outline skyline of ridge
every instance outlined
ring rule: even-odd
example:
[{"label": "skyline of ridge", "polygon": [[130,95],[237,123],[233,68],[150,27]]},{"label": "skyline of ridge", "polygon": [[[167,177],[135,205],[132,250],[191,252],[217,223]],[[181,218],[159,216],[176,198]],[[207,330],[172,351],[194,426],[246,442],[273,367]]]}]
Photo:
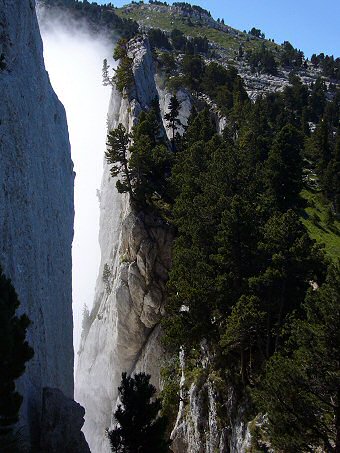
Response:
[{"label": "skyline of ridge", "polygon": [[[318,54],[322,52],[329,55],[334,55],[335,58],[340,56],[340,3],[333,0],[325,0],[322,5],[316,0],[302,0],[298,2],[291,0],[287,0],[284,5],[280,2],[271,2],[267,0],[260,0],[256,2],[249,0],[241,0],[237,2],[222,2],[218,0],[197,0],[187,3],[200,6],[210,11],[214,19],[223,18],[226,24],[240,30],[250,30],[253,26],[262,30],[268,39],[274,39],[279,45],[288,40],[295,47],[303,51],[309,59],[313,53]],[[113,0],[112,4],[118,8],[131,3],[123,0]],[[105,0],[96,0],[100,4],[110,3]],[[175,2],[167,1],[168,5]]]}]

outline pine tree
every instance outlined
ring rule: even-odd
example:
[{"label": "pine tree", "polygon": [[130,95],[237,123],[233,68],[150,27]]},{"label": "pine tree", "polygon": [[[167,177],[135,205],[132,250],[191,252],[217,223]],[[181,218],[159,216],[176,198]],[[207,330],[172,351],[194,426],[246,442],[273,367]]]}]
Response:
[{"label": "pine tree", "polygon": [[13,431],[14,426],[18,420],[19,410],[21,406],[23,398],[16,390],[15,381],[25,372],[25,365],[33,356],[33,351],[25,339],[27,330],[30,323],[28,317],[24,314],[19,317],[15,314],[20,304],[16,292],[9,279],[7,279],[0,268],[0,445]]},{"label": "pine tree", "polygon": [[266,182],[268,189],[268,194],[271,198],[276,208],[283,211],[298,205],[300,192],[302,188],[302,158],[301,154],[303,142],[301,133],[293,126],[289,124],[283,127],[277,136],[268,157],[266,164]]},{"label": "pine tree", "polygon": [[181,103],[178,99],[176,95],[173,95],[170,100],[170,102],[168,107],[169,111],[165,116],[165,120],[167,121],[167,125],[172,131],[172,140],[171,138],[172,146],[172,150],[175,151],[176,144],[175,143],[175,137],[176,133],[180,126],[183,126],[181,122],[178,117],[179,117],[179,112],[181,107]]},{"label": "pine tree", "polygon": [[250,292],[258,297],[261,302],[261,308],[266,314],[266,333],[263,337],[262,355],[268,358],[279,346],[281,340],[280,336],[281,330],[288,317],[294,310],[298,310],[303,302],[311,281],[322,281],[325,273],[325,266],[323,254],[320,248],[316,247],[294,211],[290,210],[284,213],[275,212],[262,228],[261,238],[257,245],[257,254],[262,265],[257,274],[249,279]]},{"label": "pine tree", "polygon": [[257,345],[264,333],[265,329],[265,313],[260,309],[261,305],[259,299],[255,296],[247,296],[243,295],[235,305],[232,310],[231,314],[228,318],[226,324],[226,328],[221,337],[220,344],[223,352],[227,357],[230,368],[234,361],[232,356],[236,353],[239,364],[241,380],[244,385],[248,383],[252,373],[252,367],[256,365],[256,355]]},{"label": "pine tree", "polygon": [[129,168],[128,157],[128,150],[131,138],[122,124],[119,124],[117,128],[109,132],[107,139],[107,150],[105,153],[106,162],[111,165],[110,172],[112,177],[120,177],[116,184],[117,190],[121,193],[128,192],[133,200],[134,197],[131,180],[131,172]]},{"label": "pine tree", "polygon": [[128,55],[128,41],[122,37],[118,42],[115,48],[113,56],[116,61],[119,60],[118,68],[115,70],[115,74],[111,80],[115,83],[118,90],[122,93],[130,88],[134,80],[134,76],[132,68],[133,61]]},{"label": "pine tree", "polygon": [[261,409],[268,414],[268,431],[272,445],[282,451],[316,451],[319,446],[328,453],[340,453],[340,366],[339,362],[340,352],[340,268],[339,263],[331,266],[325,283],[318,288],[310,288],[304,306],[305,315],[303,319],[294,319],[291,328],[291,334],[281,352],[274,355],[267,365],[265,375],[261,380],[260,390],[254,392],[255,398]]},{"label": "pine tree", "polygon": [[108,431],[108,436],[112,451],[116,453],[168,453],[170,443],[166,438],[166,434],[167,421],[165,417],[159,415],[161,408],[161,403],[160,399],[155,398],[156,388],[150,382],[150,376],[143,373],[139,373],[131,377],[123,372],[121,384],[118,389],[121,404],[119,404],[114,416],[117,425],[114,429]]},{"label": "pine tree", "polygon": [[133,128],[132,137],[132,144],[130,151],[129,167],[131,171],[132,179],[132,185],[136,200],[142,204],[152,204],[154,199],[162,198],[168,200],[170,194],[168,192],[168,180],[171,163],[173,156],[171,152],[165,144],[164,136],[161,130],[161,120],[156,110],[153,108],[146,112],[142,112],[139,117],[139,123]]}]

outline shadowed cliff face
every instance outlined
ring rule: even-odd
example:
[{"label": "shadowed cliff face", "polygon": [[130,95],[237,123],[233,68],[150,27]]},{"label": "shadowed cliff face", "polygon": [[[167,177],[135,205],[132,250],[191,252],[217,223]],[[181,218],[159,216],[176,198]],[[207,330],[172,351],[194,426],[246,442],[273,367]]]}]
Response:
[{"label": "shadowed cliff face", "polygon": [[23,412],[25,419],[37,428],[41,408],[42,388],[46,386],[59,388],[68,396],[73,397],[72,295],[71,290],[71,247],[73,235],[73,172],[65,111],[52,89],[44,66],[41,40],[35,13],[35,2],[27,0],[0,0],[0,53],[5,57],[0,74],[0,222],[0,262],[5,272],[12,280],[21,301],[21,310],[27,313],[32,322],[28,335],[28,339],[35,352],[34,358],[29,362],[25,373],[19,384],[19,390],[24,396]]}]

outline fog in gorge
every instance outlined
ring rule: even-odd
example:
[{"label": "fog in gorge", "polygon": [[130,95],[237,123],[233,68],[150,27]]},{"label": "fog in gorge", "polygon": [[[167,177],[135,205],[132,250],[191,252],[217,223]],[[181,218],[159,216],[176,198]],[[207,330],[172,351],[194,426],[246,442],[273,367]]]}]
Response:
[{"label": "fog in gorge", "polygon": [[75,179],[75,219],[73,249],[73,303],[75,360],[78,352],[81,331],[82,315],[85,303],[91,310],[100,259],[100,252],[98,240],[99,226],[99,206],[98,191],[101,181],[106,138],[106,118],[110,92],[109,88],[102,85],[102,66],[104,57],[111,61],[114,44],[103,36],[91,33],[85,23],[74,22],[63,14],[51,16],[46,10],[39,8],[38,15],[44,46],[44,54],[45,64],[53,87],[66,110],[70,137],[72,157],[74,163]]}]

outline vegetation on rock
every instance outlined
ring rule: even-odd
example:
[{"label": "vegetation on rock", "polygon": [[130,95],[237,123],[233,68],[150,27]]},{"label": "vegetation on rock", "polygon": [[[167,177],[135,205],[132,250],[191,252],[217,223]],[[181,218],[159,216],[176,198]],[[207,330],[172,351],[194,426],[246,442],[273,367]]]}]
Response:
[{"label": "vegetation on rock", "polygon": [[163,416],[158,416],[162,407],[160,399],[155,398],[156,388],[150,382],[150,376],[143,373],[139,373],[131,377],[123,373],[120,387],[118,388],[120,404],[114,414],[116,425],[112,430],[108,430],[107,434],[110,442],[112,452],[119,453],[168,453],[170,443],[166,438],[167,419]]},{"label": "vegetation on rock", "polygon": [[[332,240],[339,240],[339,117],[340,113],[339,92],[319,78],[310,86],[303,85],[295,70],[291,72],[288,85],[279,93],[273,93],[250,101],[241,78],[232,65],[227,69],[216,62],[207,62],[203,56],[206,51],[198,52],[179,26],[167,34],[160,30],[148,31],[155,50],[160,46],[163,53],[157,55],[159,63],[171,77],[169,85],[176,93],[176,87],[187,88],[193,103],[192,114],[180,140],[176,141],[180,105],[176,96],[172,96],[166,121],[172,132],[172,142],[166,139],[157,105],[142,113],[130,136],[120,125],[111,135],[122,134],[124,144],[121,148],[110,138],[107,156],[113,176],[119,176],[118,190],[130,193],[132,199],[141,206],[161,206],[159,211],[176,230],[168,288],[166,315],[163,320],[163,342],[169,353],[175,355],[181,347],[189,358],[203,342],[212,352],[211,367],[220,380],[233,387],[240,400],[247,401],[254,416],[260,409],[268,414],[267,435],[272,445],[284,451],[307,451],[310,446],[323,448],[329,452],[338,451],[339,423],[339,374],[337,357],[340,353],[336,330],[339,266],[330,262],[311,227],[313,207],[306,204],[313,193],[321,206],[319,227],[326,225]],[[285,41],[278,56],[266,46],[245,53],[254,70],[275,74],[279,67],[300,68],[304,63],[304,54]],[[175,373],[167,373],[163,396],[167,410],[173,418],[173,408],[169,401],[174,395],[174,388],[169,381]],[[226,118],[224,133],[218,133],[216,115],[213,110]],[[174,48],[181,57],[173,58],[166,51]],[[263,40],[262,31],[254,30],[252,34]],[[304,409],[307,429],[302,429]],[[337,254],[327,251],[329,257],[337,258]],[[222,396],[222,407],[227,405]]]}]

